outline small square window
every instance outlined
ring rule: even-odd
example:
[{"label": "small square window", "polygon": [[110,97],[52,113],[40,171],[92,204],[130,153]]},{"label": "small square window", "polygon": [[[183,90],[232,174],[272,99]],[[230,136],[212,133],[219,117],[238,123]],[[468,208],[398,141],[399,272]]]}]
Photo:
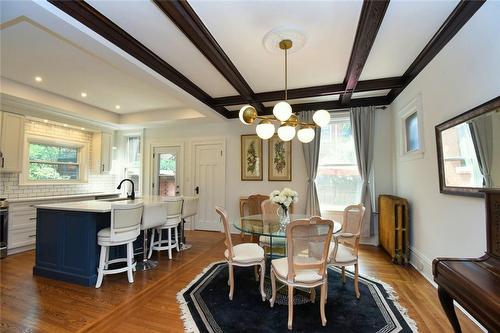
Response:
[{"label": "small square window", "polygon": [[411,152],[416,151],[420,149],[419,133],[418,124],[418,117],[417,112],[415,112],[409,116],[405,120],[406,142],[406,151]]}]

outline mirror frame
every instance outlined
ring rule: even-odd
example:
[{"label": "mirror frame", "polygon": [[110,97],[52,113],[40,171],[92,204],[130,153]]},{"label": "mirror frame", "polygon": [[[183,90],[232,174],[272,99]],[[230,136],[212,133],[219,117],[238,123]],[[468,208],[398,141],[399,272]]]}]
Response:
[{"label": "mirror frame", "polygon": [[500,95],[491,100],[463,113],[435,126],[435,130],[437,150],[438,169],[439,173],[440,193],[455,195],[479,197],[484,197],[483,188],[448,186],[445,183],[443,156],[442,145],[441,132],[462,123],[486,113],[487,113],[493,109],[500,107]]}]

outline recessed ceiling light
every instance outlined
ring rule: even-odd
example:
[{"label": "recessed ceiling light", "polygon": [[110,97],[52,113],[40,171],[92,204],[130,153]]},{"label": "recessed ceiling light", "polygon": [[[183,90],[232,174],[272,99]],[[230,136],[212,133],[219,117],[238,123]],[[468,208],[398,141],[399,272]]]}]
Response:
[{"label": "recessed ceiling light", "polygon": [[87,93],[85,92],[81,92],[81,97],[83,98],[87,97]]},{"label": "recessed ceiling light", "polygon": [[85,130],[85,128],[83,127],[81,127],[80,130]]},{"label": "recessed ceiling light", "polygon": [[115,109],[120,109],[121,108],[120,105],[115,105]]},{"label": "recessed ceiling light", "polygon": [[35,79],[35,81],[40,82],[42,82],[42,78],[40,76],[36,76]]},{"label": "recessed ceiling light", "polygon": [[63,124],[64,127],[68,127],[68,124]]},{"label": "recessed ceiling light", "polygon": [[48,123],[48,120],[46,119],[43,120],[44,123]]}]

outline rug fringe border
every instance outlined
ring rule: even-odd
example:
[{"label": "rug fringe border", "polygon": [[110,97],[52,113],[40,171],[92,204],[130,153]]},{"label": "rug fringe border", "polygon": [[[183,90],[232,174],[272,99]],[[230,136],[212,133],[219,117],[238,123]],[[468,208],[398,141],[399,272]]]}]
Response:
[{"label": "rug fringe border", "polygon": [[192,280],[188,285],[177,293],[177,302],[179,303],[181,314],[181,320],[183,321],[184,329],[185,333],[199,333],[199,330],[189,310],[188,303],[184,297],[183,294],[191,287],[208,271],[214,266],[226,262],[224,261],[217,261],[212,263],[207,266],[195,277]]},{"label": "rug fringe border", "polygon": [[[181,314],[181,319],[183,322],[185,333],[199,333],[199,331],[189,309],[188,304],[183,295],[187,290],[191,287],[208,271],[214,266],[226,262],[224,261],[216,261],[207,266],[195,277],[192,280],[188,285],[177,293],[177,302],[179,303]],[[399,297],[393,287],[388,283],[371,276],[363,274],[362,277],[366,279],[381,285],[388,294],[388,299],[392,301],[394,305],[410,328],[414,332],[419,332],[416,322],[408,314],[408,310],[400,304]],[[328,266],[332,268],[338,268],[332,265]],[[351,270],[347,269],[350,273],[354,273]]]},{"label": "rug fringe border", "polygon": [[[419,332],[418,327],[414,319],[409,316],[408,311],[405,307],[401,305],[399,301],[399,297],[393,287],[388,283],[378,279],[369,275],[362,274],[360,276],[366,279],[381,285],[384,288],[388,295],[389,300],[391,300],[401,315],[413,332]],[[354,274],[352,270],[345,268],[349,273]],[[329,267],[333,267],[338,268],[333,265],[329,265]]]}]

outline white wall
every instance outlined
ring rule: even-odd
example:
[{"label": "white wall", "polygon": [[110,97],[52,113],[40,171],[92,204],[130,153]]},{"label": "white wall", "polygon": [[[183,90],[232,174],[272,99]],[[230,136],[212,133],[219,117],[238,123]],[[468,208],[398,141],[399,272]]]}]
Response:
[{"label": "white wall", "polygon": [[[225,139],[226,143],[226,207],[231,218],[239,216],[239,197],[257,193],[268,194],[273,190],[288,187],[295,189],[299,194],[299,201],[296,207],[296,213],[303,213],[305,209],[306,177],[305,165],[301,143],[296,138],[292,142],[292,182],[267,181],[268,153],[268,143],[264,140],[263,149],[263,164],[264,174],[263,181],[241,181],[240,174],[240,134],[255,134],[255,126],[246,126],[237,119],[215,123],[202,124],[186,122],[159,128],[146,129],[144,136],[144,181],[146,185],[151,183],[152,168],[150,164],[151,154],[151,146],[158,144],[182,144],[184,148],[184,175],[183,194],[192,196],[194,185],[191,178],[192,163],[192,156],[191,145],[193,141]],[[375,183],[375,195],[382,193],[392,193],[392,181],[393,177],[392,168],[392,130],[391,113],[388,109],[377,111],[375,121],[376,130],[374,172],[378,179]]]},{"label": "white wall", "polygon": [[[486,249],[486,239],[484,205],[484,199],[439,194],[438,173],[434,127],[438,124],[496,97],[500,91],[500,39],[498,35],[500,31],[500,2],[486,2],[472,18],[434,59],[396,99],[392,105],[395,128],[395,167],[397,195],[408,198],[411,204],[412,232],[411,238],[412,260],[416,267],[422,267],[427,277],[431,276],[430,266],[433,259],[440,256],[465,257],[479,257]],[[425,147],[424,158],[404,161],[399,157],[400,145],[400,129],[398,112],[418,94],[421,94],[423,103],[423,136]]]}]

